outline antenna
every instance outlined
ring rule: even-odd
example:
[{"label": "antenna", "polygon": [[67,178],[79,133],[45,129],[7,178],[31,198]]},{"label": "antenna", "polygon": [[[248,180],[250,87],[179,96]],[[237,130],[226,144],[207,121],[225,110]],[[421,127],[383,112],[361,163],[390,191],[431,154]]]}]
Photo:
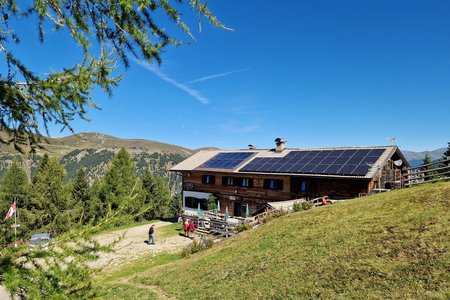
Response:
[{"label": "antenna", "polygon": [[394,146],[396,143],[397,137],[396,136],[392,136],[387,139],[392,142]]}]

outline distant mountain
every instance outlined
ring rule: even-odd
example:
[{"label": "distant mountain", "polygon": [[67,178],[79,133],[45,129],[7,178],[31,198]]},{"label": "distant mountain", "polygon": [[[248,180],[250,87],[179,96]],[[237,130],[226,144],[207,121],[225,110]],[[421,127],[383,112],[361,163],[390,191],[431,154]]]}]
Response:
[{"label": "distant mountain", "polygon": [[153,171],[155,175],[163,176],[169,184],[173,191],[177,188],[180,183],[180,178],[168,171],[170,168],[196,152],[197,151],[178,146],[149,140],[139,139],[122,139],[105,134],[89,132],[90,133],[82,133],[61,138],[49,138],[43,139],[41,145],[44,149],[39,149],[36,154],[23,156],[9,146],[0,145],[0,176],[4,173],[11,163],[14,157],[21,161],[31,178],[41,160],[42,156],[46,153],[53,156],[59,157],[67,172],[67,179],[73,179],[78,168],[83,167],[87,169],[89,178],[92,182],[96,177],[102,177],[107,169],[111,160],[118,151],[123,147],[127,149],[132,156],[139,174],[143,173],[145,169],[149,168]]},{"label": "distant mountain", "polygon": [[446,150],[445,146],[444,148],[439,148],[431,151],[427,151],[417,152],[405,150],[401,152],[405,155],[405,157],[408,161],[412,167],[416,167],[422,164],[424,156],[428,152],[431,157],[432,160],[434,161],[438,160],[442,158],[443,154]]}]

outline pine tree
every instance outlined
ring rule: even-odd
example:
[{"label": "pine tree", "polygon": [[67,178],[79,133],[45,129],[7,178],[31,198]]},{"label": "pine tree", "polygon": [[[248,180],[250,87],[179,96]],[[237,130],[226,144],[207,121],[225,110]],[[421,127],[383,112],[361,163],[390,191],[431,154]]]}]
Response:
[{"label": "pine tree", "polygon": [[448,142],[448,146],[445,152],[443,153],[440,166],[443,169],[439,170],[439,174],[441,174],[442,178],[445,178],[450,177],[450,174],[448,173],[450,170],[450,142]]},{"label": "pine tree", "polygon": [[424,180],[427,181],[434,179],[435,178],[431,175],[434,175],[435,172],[431,171],[427,171],[433,169],[432,160],[432,159],[429,153],[427,151],[424,156],[424,157],[421,168],[419,169],[422,171],[424,171]]},{"label": "pine tree", "polygon": [[102,181],[102,189],[100,196],[107,209],[107,215],[111,215],[114,211],[121,210],[121,215],[133,215],[144,209],[145,194],[142,188],[142,183],[137,176],[135,166],[129,153],[123,147],[113,159],[110,167],[107,171]]},{"label": "pine tree", "polygon": [[165,218],[173,216],[172,201],[172,197],[170,193],[170,190],[167,184],[161,176],[157,176],[154,187],[154,193],[155,197],[154,204],[155,217],[161,218]]},{"label": "pine tree", "polygon": [[86,209],[90,203],[90,194],[88,178],[86,172],[84,168],[77,169],[77,172],[73,184],[72,192],[71,193],[76,207],[78,212],[77,220],[83,224],[86,219]]},{"label": "pine tree", "polygon": [[48,157],[42,160],[33,178],[31,198],[30,204],[28,208],[31,224],[36,229],[44,227],[55,232],[63,232],[70,228],[72,221],[68,210],[73,208],[68,191],[64,184],[65,171],[63,167],[56,158],[50,158]]},{"label": "pine tree", "polygon": [[[24,218],[25,214],[25,210],[24,209],[29,201],[29,184],[27,175],[25,171],[16,159],[14,159],[11,165],[7,170],[1,179],[0,190],[0,213],[2,218],[5,215],[12,203],[16,200],[16,206],[18,209],[19,224],[22,226],[18,228],[18,239],[22,238],[25,232],[27,232],[27,225]],[[0,245],[6,243],[10,243],[14,237],[10,222],[0,222]]]},{"label": "pine tree", "polygon": [[145,196],[144,207],[148,210],[143,214],[143,218],[147,220],[153,220],[155,217],[155,210],[154,210],[156,194],[155,196],[155,180],[152,172],[149,167],[144,173],[142,180],[142,183],[145,194]]},{"label": "pine tree", "polygon": [[[443,154],[442,159],[443,161],[449,159],[450,159],[450,142],[448,142],[448,146],[446,150]],[[448,166],[450,165],[450,161],[445,162],[446,165]]]},{"label": "pine tree", "polygon": [[90,201],[85,208],[85,223],[94,225],[99,223],[100,220],[105,217],[106,212],[105,208],[105,204],[101,198],[102,186],[102,182],[97,178],[95,178],[93,183],[90,189],[89,197]]}]

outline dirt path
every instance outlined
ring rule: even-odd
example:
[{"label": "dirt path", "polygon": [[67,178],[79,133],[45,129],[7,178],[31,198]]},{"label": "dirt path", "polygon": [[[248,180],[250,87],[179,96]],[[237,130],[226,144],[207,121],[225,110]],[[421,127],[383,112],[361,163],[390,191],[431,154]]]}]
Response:
[{"label": "dirt path", "polygon": [[99,259],[89,265],[94,268],[103,268],[106,270],[120,266],[138,259],[144,255],[151,253],[156,254],[162,252],[172,252],[179,251],[192,242],[191,240],[180,236],[175,236],[159,239],[158,232],[159,228],[172,224],[173,223],[160,221],[155,223],[155,245],[148,245],[144,242],[148,239],[149,224],[103,234],[95,238],[103,245],[109,244],[123,236],[123,239],[113,247],[114,252],[108,253],[101,253]]}]

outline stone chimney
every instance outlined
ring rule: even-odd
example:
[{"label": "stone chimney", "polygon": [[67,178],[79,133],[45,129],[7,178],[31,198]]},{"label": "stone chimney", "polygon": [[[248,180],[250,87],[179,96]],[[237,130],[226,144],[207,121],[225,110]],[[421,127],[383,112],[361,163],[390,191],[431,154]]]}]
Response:
[{"label": "stone chimney", "polygon": [[276,138],[275,140],[276,146],[275,151],[278,152],[282,152],[286,147],[286,145],[285,145],[287,141],[285,138]]}]

